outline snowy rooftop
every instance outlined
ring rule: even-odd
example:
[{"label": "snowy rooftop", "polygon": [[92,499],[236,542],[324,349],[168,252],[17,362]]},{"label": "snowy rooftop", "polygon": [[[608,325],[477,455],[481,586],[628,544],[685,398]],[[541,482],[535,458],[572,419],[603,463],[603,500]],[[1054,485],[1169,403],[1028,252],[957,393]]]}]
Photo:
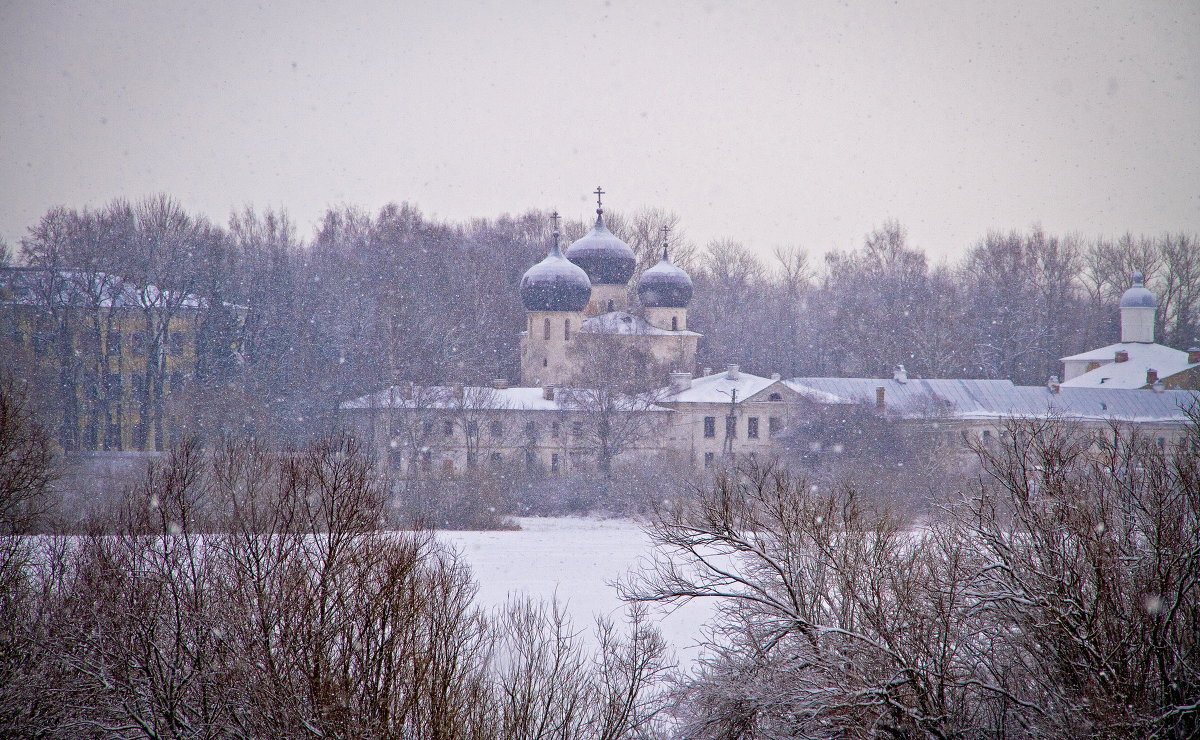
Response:
[{"label": "snowy rooftop", "polygon": [[[395,409],[417,409],[448,410],[468,408],[475,410],[552,411],[566,411],[579,410],[583,405],[571,389],[555,388],[552,399],[546,399],[542,387],[513,387],[500,389],[487,386],[464,386],[460,398],[456,394],[456,388],[449,386],[392,386],[381,391],[341,403],[340,408],[344,410]],[[666,408],[638,403],[637,410],[665,412]]]},{"label": "snowy rooftop", "polygon": [[[1065,361],[1083,361],[1104,363],[1100,367],[1063,382],[1064,387],[1137,389],[1147,385],[1147,370],[1155,369],[1161,379],[1200,365],[1188,363],[1188,353],[1159,344],[1125,342],[1114,344],[1061,359]],[[1129,359],[1124,362],[1114,362],[1117,351],[1127,352]]]},{"label": "snowy rooftop", "polygon": [[[138,285],[112,273],[72,270],[53,271],[33,268],[11,268],[3,271],[3,281],[0,285],[0,301],[21,305],[43,305],[50,301],[56,305],[93,306],[100,308],[141,308],[176,304],[185,309],[208,308],[208,299],[189,293],[180,294],[169,290],[163,290],[152,284]],[[233,304],[224,304],[237,309]]]},{"label": "snowy rooftop", "polygon": [[669,393],[660,399],[665,403],[727,403],[731,401],[732,392],[736,389],[738,400],[745,400],[780,381],[776,379],[766,378],[739,371],[736,378],[731,378],[727,370],[718,373],[700,377],[691,381],[690,387],[682,391]]},{"label": "snowy rooftop", "polygon": [[1200,401],[1200,393],[1189,391],[1163,391],[1062,387],[1058,394],[1043,386],[1017,386],[1006,380],[944,379],[909,379],[903,382],[892,379],[862,378],[795,378],[785,381],[788,387],[807,397],[819,395],[838,398],[841,403],[875,403],[877,387],[885,388],[885,405],[892,412],[911,418],[924,418],[941,415],[961,419],[984,419],[1014,416],[1039,418],[1058,415],[1090,421],[1162,422],[1177,423],[1185,419],[1182,409]]},{"label": "snowy rooftop", "polygon": [[585,333],[608,334],[641,335],[702,336],[691,331],[673,331],[661,329],[653,326],[642,318],[623,311],[614,311],[586,319],[582,324],[580,331]]}]

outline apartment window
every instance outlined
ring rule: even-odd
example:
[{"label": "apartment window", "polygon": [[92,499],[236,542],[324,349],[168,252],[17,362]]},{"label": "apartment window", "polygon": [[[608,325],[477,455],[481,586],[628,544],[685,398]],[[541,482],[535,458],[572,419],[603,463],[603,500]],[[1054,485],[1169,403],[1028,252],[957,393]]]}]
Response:
[{"label": "apartment window", "polygon": [[782,418],[773,416],[768,418],[768,430],[770,435],[773,436],[777,434],[782,428]]},{"label": "apartment window", "polygon": [[725,420],[725,436],[728,438],[736,438],[737,434],[737,420],[736,416],[728,415]]},{"label": "apartment window", "polygon": [[672,316],[671,321],[671,331],[678,331],[678,316]]},{"label": "apartment window", "polygon": [[571,323],[570,319],[565,319],[564,324],[564,340],[569,342],[570,338],[571,327]]},{"label": "apartment window", "polygon": [[431,472],[432,468],[432,451],[428,450],[422,451],[421,460],[421,469],[425,472]]},{"label": "apartment window", "polygon": [[490,465],[493,467],[499,467],[502,462],[502,454],[499,452],[491,452],[489,458]]},{"label": "apartment window", "polygon": [[453,436],[454,430],[454,424],[452,420],[444,420],[442,424],[442,430],[443,436],[450,437],[448,436]]},{"label": "apartment window", "polygon": [[713,452],[704,452],[704,468],[713,468],[715,456]]},{"label": "apartment window", "polygon": [[555,473],[559,472],[560,466],[560,457],[558,453],[551,453],[551,472]]},{"label": "apartment window", "polygon": [[528,421],[524,427],[525,436],[530,441],[536,441],[537,437],[537,430],[536,423],[532,421]]},{"label": "apartment window", "polygon": [[759,421],[758,417],[749,417],[747,421],[747,438],[756,439],[759,437]]},{"label": "apartment window", "polygon": [[107,346],[108,355],[120,355],[122,346],[122,339],[120,331],[110,329],[106,334]]},{"label": "apartment window", "polygon": [[577,439],[583,436],[584,427],[583,422],[577,421],[572,423],[572,435]]},{"label": "apartment window", "polygon": [[543,332],[543,336],[545,340],[549,340],[551,336],[551,322],[549,318],[545,318],[544,321]]},{"label": "apartment window", "polygon": [[525,467],[527,471],[533,470],[536,466],[536,456],[532,449],[526,449],[524,453]]},{"label": "apartment window", "polygon": [[498,420],[493,420],[490,424],[490,435],[493,437],[501,437],[504,433],[504,426],[502,422]]},{"label": "apartment window", "polygon": [[715,437],[715,417],[709,416],[704,418],[704,438],[711,438]]},{"label": "apartment window", "polygon": [[443,472],[447,475],[453,475],[455,468],[453,460],[449,459],[442,459],[442,468]]},{"label": "apartment window", "polygon": [[433,432],[433,422],[428,420],[422,422],[422,436],[425,437],[431,436]]},{"label": "apartment window", "polygon": [[472,420],[467,423],[466,433],[468,437],[473,438],[478,437],[479,433],[479,425],[477,421]]},{"label": "apartment window", "polygon": [[553,421],[552,424],[552,428],[551,433],[554,438],[559,438],[561,434],[561,427],[559,421]]}]

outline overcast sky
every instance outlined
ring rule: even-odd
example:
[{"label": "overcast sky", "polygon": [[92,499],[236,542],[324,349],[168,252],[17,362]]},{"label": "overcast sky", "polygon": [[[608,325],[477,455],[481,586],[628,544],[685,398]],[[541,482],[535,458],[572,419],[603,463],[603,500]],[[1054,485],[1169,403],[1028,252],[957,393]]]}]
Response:
[{"label": "overcast sky", "polygon": [[412,201],[432,216],[456,219],[554,207],[578,218],[591,213],[590,191],[601,183],[614,210],[650,205],[676,211],[692,240],[735,237],[760,250],[793,243],[817,252],[856,246],[866,231],[892,217],[909,227],[910,241],[936,255],[956,254],[992,228],[1027,228],[1037,221],[1050,231],[1094,235],[1200,229],[1200,3],[829,3],[528,2],[311,3],[185,2],[31,2],[0,5],[0,235],[12,244],[53,204],[83,207],[165,191],[220,223],[244,203],[287,208],[307,238],[326,206],[350,203],[374,210],[388,201]]}]

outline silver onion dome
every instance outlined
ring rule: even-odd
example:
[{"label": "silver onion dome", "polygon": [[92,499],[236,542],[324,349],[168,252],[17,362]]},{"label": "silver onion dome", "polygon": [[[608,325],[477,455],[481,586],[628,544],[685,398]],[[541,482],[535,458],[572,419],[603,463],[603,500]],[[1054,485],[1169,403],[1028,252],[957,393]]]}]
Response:
[{"label": "silver onion dome", "polygon": [[1154,295],[1147,289],[1143,286],[1143,275],[1141,271],[1136,271],[1133,275],[1132,287],[1125,291],[1121,298],[1120,303],[1120,308],[1133,307],[1157,308],[1157,304]]},{"label": "silver onion dome", "polygon": [[556,225],[553,234],[553,245],[547,257],[527,270],[521,279],[519,293],[525,309],[529,311],[581,311],[586,305],[591,295],[591,283],[586,272],[564,256],[559,246],[558,216],[557,211],[553,216]]},{"label": "silver onion dome", "polygon": [[603,193],[602,189],[597,188],[598,205],[596,210],[597,216],[594,226],[588,233],[570,245],[566,252],[567,258],[585,271],[593,284],[622,285],[627,284],[636,269],[636,258],[632,249],[608,229],[603,220],[603,211],[600,197]]}]

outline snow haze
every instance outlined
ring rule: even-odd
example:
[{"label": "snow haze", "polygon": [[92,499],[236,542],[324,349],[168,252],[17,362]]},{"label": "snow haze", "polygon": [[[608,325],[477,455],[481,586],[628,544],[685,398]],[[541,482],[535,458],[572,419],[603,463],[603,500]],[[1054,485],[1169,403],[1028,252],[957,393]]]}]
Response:
[{"label": "snow haze", "polygon": [[908,225],[912,242],[936,255],[956,254],[992,228],[1025,228],[1036,221],[1052,232],[1079,231],[1091,236],[1200,229],[1200,152],[1194,126],[1200,106],[1199,6],[1194,4],[960,3],[642,3],[385,3],[95,2],[6,4],[0,11],[0,172],[6,195],[0,206],[0,236],[14,243],[51,205],[98,206],[113,198],[166,192],[218,221],[246,203],[288,208],[306,233],[327,206],[350,202],[373,210],[385,202],[409,200],[433,215],[456,219],[556,206],[571,218],[590,214],[589,190],[601,183],[614,210],[650,205],[677,211],[690,239],[738,238],[765,254],[776,245],[797,244],[815,251],[856,246],[866,231],[892,217]]}]

